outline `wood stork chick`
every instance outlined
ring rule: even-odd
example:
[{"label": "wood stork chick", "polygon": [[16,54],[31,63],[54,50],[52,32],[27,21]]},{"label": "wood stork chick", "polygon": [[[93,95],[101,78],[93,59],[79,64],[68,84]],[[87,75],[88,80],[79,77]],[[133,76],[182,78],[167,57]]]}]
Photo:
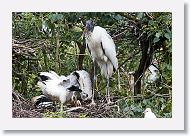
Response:
[{"label": "wood stork chick", "polygon": [[92,98],[92,85],[89,73],[87,71],[83,70],[78,70],[73,72],[70,74],[76,76],[79,86],[79,87],[82,91],[83,92],[85,93],[81,95],[82,100],[88,100]]},{"label": "wood stork chick", "polygon": [[31,100],[33,104],[36,108],[41,109],[49,107],[53,107],[53,103],[51,99],[47,98],[46,96],[42,94],[43,95],[36,96],[31,99]]},{"label": "wood stork chick", "polygon": [[144,112],[144,118],[157,118],[155,114],[152,112],[150,108],[146,108]]},{"label": "wood stork chick", "polygon": [[41,72],[39,75],[39,80],[37,84],[41,89],[44,95],[47,96],[53,100],[59,100],[61,103],[61,108],[60,110],[62,113],[63,109],[63,104],[71,100],[73,95],[73,91],[77,91],[82,92],[82,90],[77,87],[72,85],[71,83],[71,79],[67,77],[63,76],[59,76],[54,72]]},{"label": "wood stork chick", "polygon": [[118,61],[116,57],[116,52],[115,45],[112,38],[111,37],[104,28],[103,28],[99,26],[94,26],[92,21],[91,20],[87,20],[86,23],[84,30],[85,39],[86,41],[86,45],[89,51],[93,61],[94,65],[94,70],[93,89],[92,102],[94,105],[94,100],[95,82],[96,78],[95,67],[95,61],[96,61],[101,70],[101,75],[102,73],[105,77],[107,81],[107,86],[106,93],[107,103],[110,104],[111,102],[110,97],[109,80],[112,75],[113,71],[113,70],[117,70],[118,66]]}]

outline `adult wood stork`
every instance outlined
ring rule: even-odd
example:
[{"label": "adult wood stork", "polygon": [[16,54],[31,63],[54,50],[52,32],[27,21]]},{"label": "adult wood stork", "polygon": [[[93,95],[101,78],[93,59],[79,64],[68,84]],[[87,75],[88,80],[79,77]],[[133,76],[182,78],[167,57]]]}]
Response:
[{"label": "adult wood stork", "polygon": [[144,112],[143,111],[144,115],[144,118],[157,118],[155,114],[152,112],[150,108],[146,108]]},{"label": "adult wood stork", "polygon": [[63,109],[63,104],[71,100],[73,100],[73,95],[74,96],[76,91],[81,93],[83,94],[81,89],[79,89],[79,88],[74,81],[75,81],[75,77],[72,77],[58,76],[55,72],[51,71],[49,72],[41,72],[39,75],[39,80],[37,84],[41,89],[44,95],[50,98],[52,99],[50,100],[59,100],[61,103],[61,108],[60,110],[62,113]]},{"label": "adult wood stork", "polygon": [[104,28],[103,28],[99,26],[94,26],[92,21],[91,20],[87,20],[86,23],[84,30],[85,39],[86,41],[86,45],[89,51],[93,61],[94,65],[94,70],[93,87],[92,100],[92,104],[96,104],[94,102],[94,97],[95,85],[96,75],[95,70],[96,72],[95,61],[96,61],[101,70],[101,75],[102,73],[105,77],[107,81],[107,85],[106,94],[107,103],[110,104],[111,102],[110,97],[109,80],[112,75],[113,71],[113,70],[117,70],[118,66],[118,61],[116,57],[116,52],[115,45],[112,38],[111,37]]}]

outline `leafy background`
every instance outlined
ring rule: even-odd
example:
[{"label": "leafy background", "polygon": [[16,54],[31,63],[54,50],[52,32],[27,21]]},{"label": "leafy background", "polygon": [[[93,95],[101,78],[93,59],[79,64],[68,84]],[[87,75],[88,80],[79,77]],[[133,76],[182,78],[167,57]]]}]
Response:
[{"label": "leafy background", "polygon": [[[12,15],[12,36],[13,40],[12,67],[13,89],[20,93],[25,98],[29,100],[33,97],[41,94],[36,84],[36,79],[38,72],[53,70],[59,74],[66,75],[77,69],[84,69],[92,75],[92,61],[85,47],[84,39],[82,36],[84,24],[86,20],[91,19],[96,23],[94,24],[105,28],[112,37],[116,45],[117,56],[119,63],[119,70],[113,74],[110,85],[111,85],[111,94],[113,98],[117,99],[117,103],[121,110],[120,111],[122,117],[143,117],[142,113],[146,107],[150,107],[157,116],[163,118],[172,117],[172,14],[165,12],[140,12],[130,13],[90,12],[80,13],[70,12],[66,13],[40,12],[14,12]],[[159,70],[159,80],[154,83],[148,83],[147,78],[148,72],[147,67],[156,60],[157,67]],[[96,91],[103,97],[105,94],[105,79],[100,75],[100,71],[98,68],[97,83],[96,82],[97,87]],[[134,80],[135,84],[134,89],[131,88],[129,72],[134,71]]]}]

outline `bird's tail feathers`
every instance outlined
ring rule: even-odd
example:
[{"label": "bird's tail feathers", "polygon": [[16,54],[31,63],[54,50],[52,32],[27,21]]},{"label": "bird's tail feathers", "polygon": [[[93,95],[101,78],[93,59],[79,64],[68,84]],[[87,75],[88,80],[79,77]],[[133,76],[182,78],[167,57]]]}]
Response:
[{"label": "bird's tail feathers", "polygon": [[111,62],[109,61],[106,63],[98,63],[99,66],[101,70],[101,74],[105,76],[106,77],[111,77],[113,73],[113,66]]},{"label": "bird's tail feathers", "polygon": [[46,88],[46,84],[42,81],[38,81],[37,84],[41,90],[43,92]]},{"label": "bird's tail feathers", "polygon": [[115,56],[115,60],[113,64],[114,70],[114,72],[117,71],[118,67],[118,61],[116,57]]}]

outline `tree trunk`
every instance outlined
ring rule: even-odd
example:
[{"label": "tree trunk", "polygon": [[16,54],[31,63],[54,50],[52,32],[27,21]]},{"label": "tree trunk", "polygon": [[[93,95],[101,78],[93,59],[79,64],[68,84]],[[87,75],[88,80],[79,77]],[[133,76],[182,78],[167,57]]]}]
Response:
[{"label": "tree trunk", "polygon": [[141,41],[141,49],[142,55],[140,61],[139,67],[138,68],[136,72],[135,70],[134,79],[134,95],[137,96],[139,94],[141,94],[141,80],[144,74],[144,73],[151,63],[153,54],[153,48],[150,44],[148,39],[147,41]]},{"label": "tree trunk", "polygon": [[78,70],[82,70],[83,68],[83,63],[84,55],[81,55],[85,53],[85,47],[86,49],[85,45],[85,41],[84,40],[86,39],[83,38],[83,44],[79,43],[81,42],[76,42],[78,46],[79,50],[78,62],[77,67]]},{"label": "tree trunk", "polygon": [[140,41],[141,50],[142,54],[140,61],[139,67],[138,68],[136,72],[135,70],[134,79],[134,94],[135,96],[139,94],[141,94],[141,79],[144,75],[144,73],[148,67],[149,67],[152,62],[153,56],[155,51],[161,47],[162,45],[163,47],[164,41],[167,39],[164,37],[162,38],[161,38],[159,42],[158,42],[154,45],[153,46],[152,39],[153,38],[149,38],[149,39],[144,41]]}]

